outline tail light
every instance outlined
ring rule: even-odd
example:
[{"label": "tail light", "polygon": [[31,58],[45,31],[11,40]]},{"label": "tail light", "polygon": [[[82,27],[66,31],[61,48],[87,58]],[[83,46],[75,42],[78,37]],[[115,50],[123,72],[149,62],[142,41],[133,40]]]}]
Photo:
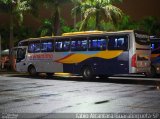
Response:
[{"label": "tail light", "polygon": [[137,59],[137,55],[135,53],[132,57],[131,64],[132,67],[136,67],[137,65],[137,61],[136,63]]}]

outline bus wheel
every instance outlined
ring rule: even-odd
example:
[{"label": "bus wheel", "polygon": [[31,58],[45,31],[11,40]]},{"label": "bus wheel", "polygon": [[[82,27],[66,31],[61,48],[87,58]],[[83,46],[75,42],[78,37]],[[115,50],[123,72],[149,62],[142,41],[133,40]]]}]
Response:
[{"label": "bus wheel", "polygon": [[36,70],[34,66],[29,66],[28,71],[31,76],[36,76],[37,74]]},{"label": "bus wheel", "polygon": [[54,74],[55,73],[46,73],[47,77],[48,78],[52,78]]},{"label": "bus wheel", "polygon": [[151,77],[156,77],[157,75],[155,67],[151,66]]},{"label": "bus wheel", "polygon": [[82,73],[83,79],[88,80],[94,79],[95,78],[92,68],[87,66],[88,67],[85,67],[82,69]]}]

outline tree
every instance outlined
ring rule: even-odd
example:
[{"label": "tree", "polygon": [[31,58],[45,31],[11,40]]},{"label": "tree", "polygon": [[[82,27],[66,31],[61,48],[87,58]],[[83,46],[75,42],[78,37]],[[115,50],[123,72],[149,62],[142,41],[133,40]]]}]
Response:
[{"label": "tree", "polygon": [[53,26],[52,28],[53,24],[53,21],[50,19],[44,19],[43,21],[42,19],[42,24],[38,30],[38,35],[42,37],[43,36],[49,35],[47,36],[52,35],[53,31],[52,33],[53,29]]},{"label": "tree", "polygon": [[132,29],[138,30],[139,28],[139,26],[136,21],[133,21],[130,16],[126,15],[123,15],[123,16],[120,22],[118,22],[120,23],[116,25],[117,30],[121,30]]},{"label": "tree", "polygon": [[122,10],[121,10],[117,7],[113,5],[112,4],[116,2],[122,2],[122,0],[83,0],[85,1],[81,0],[76,0],[77,7],[76,5],[72,10],[75,11],[79,11],[79,9],[84,16],[84,20],[82,22],[80,29],[81,31],[82,29],[86,30],[88,21],[90,18],[94,18],[95,20],[95,29],[100,30],[101,30],[101,25],[99,24],[103,21],[111,22],[115,24],[120,20],[123,14]]},{"label": "tree", "polygon": [[53,23],[53,31],[54,35],[60,35],[61,33],[60,18],[60,5],[61,5],[67,2],[70,2],[70,0],[40,0],[45,3],[43,4],[48,8],[52,8],[54,10],[53,21],[54,25]]},{"label": "tree", "polygon": [[155,17],[149,16],[147,17],[142,19],[139,23],[139,29],[140,29],[150,34],[151,35],[158,35],[160,32],[160,21]]},{"label": "tree", "polygon": [[[37,0],[0,0],[0,9],[1,11],[6,13],[9,14],[10,24],[10,33],[9,46],[10,52],[11,50],[12,49],[14,45],[14,40],[13,42],[14,36],[13,37],[14,32],[14,25],[19,24],[17,25],[21,25],[23,21],[23,16],[24,12],[31,10],[32,6],[30,6],[34,4],[32,3],[36,1]],[[13,59],[11,55],[10,56],[10,61],[12,65],[13,63]]]},{"label": "tree", "polygon": [[[42,20],[42,24],[38,30],[38,36],[47,36],[45,35],[51,36],[53,32],[52,33],[53,29],[53,21],[50,17],[50,19],[46,19]],[[71,27],[67,26],[67,24],[66,24],[64,19],[60,19],[61,32],[64,33],[68,32],[72,32],[76,30]]]}]

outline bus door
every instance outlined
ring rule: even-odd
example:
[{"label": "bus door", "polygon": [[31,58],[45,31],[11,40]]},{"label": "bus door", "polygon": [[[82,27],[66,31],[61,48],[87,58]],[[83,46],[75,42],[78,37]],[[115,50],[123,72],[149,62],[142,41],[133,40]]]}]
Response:
[{"label": "bus door", "polygon": [[26,60],[26,49],[28,48],[24,47],[20,47],[18,48],[17,49],[16,65],[16,70],[19,72],[26,72],[27,71]]},{"label": "bus door", "polygon": [[126,35],[119,35],[109,36],[108,39],[109,39],[108,44],[108,50],[110,54],[111,59],[108,60],[108,62],[107,66],[109,66],[108,68],[108,72],[112,74],[128,74],[129,72],[129,44],[128,46],[129,42],[129,37],[126,33]]}]

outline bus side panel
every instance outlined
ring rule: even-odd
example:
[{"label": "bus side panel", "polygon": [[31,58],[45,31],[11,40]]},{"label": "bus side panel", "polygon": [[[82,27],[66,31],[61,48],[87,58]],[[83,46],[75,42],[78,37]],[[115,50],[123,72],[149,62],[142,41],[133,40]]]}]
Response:
[{"label": "bus side panel", "polygon": [[95,75],[105,75],[122,74],[128,74],[129,72],[129,55],[127,50],[126,52],[124,52],[119,56],[115,58],[111,59],[105,59],[96,57],[90,58],[85,60],[80,63],[74,64],[64,64],[64,72],[69,73],[81,74],[81,72],[82,68],[86,66],[90,66],[93,70]]},{"label": "bus side panel", "polygon": [[75,73],[80,74],[76,72],[75,71],[75,66],[77,65],[73,64],[63,64],[63,72],[66,73],[73,73],[73,74]]},{"label": "bus side panel", "polygon": [[152,54],[151,57],[151,61],[152,67],[153,65],[156,70],[156,73],[159,74],[160,74],[160,54]]}]

